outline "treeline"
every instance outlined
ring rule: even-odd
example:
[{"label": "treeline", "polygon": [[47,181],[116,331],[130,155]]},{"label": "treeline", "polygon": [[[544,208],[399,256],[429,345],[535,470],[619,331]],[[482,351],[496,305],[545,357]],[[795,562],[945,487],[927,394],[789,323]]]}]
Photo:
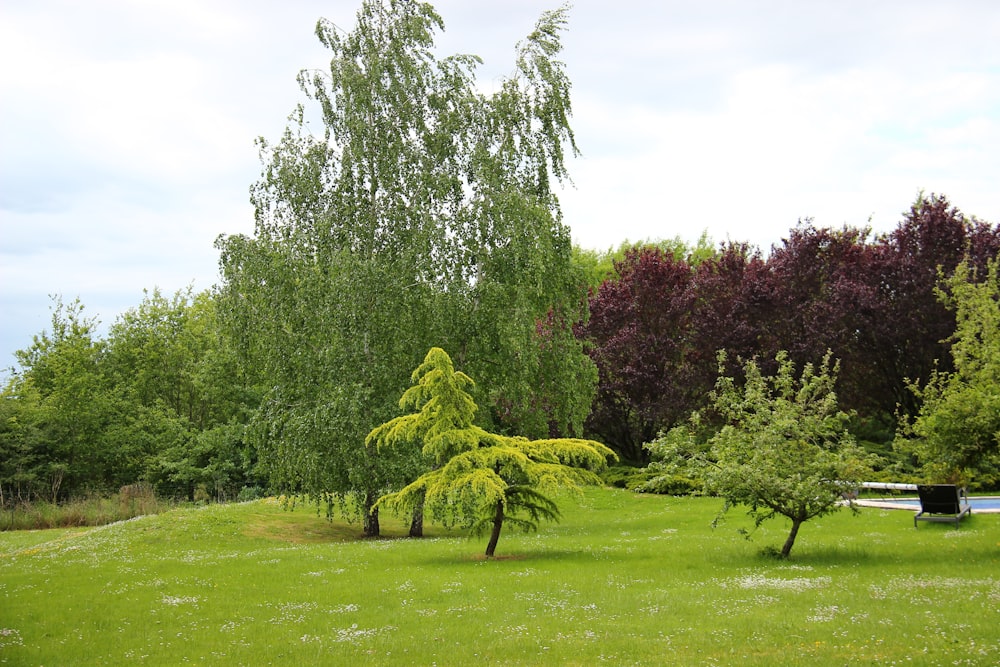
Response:
[{"label": "treeline", "polygon": [[729,374],[740,375],[740,359],[759,359],[768,373],[778,350],[785,350],[796,364],[819,363],[828,350],[842,363],[837,390],[842,408],[855,412],[854,434],[886,454],[900,418],[914,417],[921,404],[910,383],[925,384],[934,371],[951,372],[950,339],[955,330],[955,316],[935,291],[965,258],[982,279],[989,260],[1000,253],[1000,227],[966,217],[943,196],[919,197],[893,232],[873,237],[868,228],[821,229],[802,223],[766,256],[744,244],[727,244],[708,257],[702,244],[691,250],[644,244],[623,250],[614,265],[614,274],[591,293],[589,321],[577,327],[601,373],[598,392],[587,426],[592,435],[608,443],[625,461],[646,462],[644,444],[704,406],[717,377],[716,351],[725,350],[730,360]]},{"label": "treeline", "polygon": [[[989,260],[1000,255],[1000,227],[967,218],[942,195],[917,200],[893,232],[874,237],[864,228],[822,229],[801,223],[764,258],[758,249],[731,243],[713,249],[704,238],[692,247],[678,241],[630,244],[607,254],[575,249],[575,275],[592,277],[588,317],[573,329],[599,371],[596,394],[582,434],[604,441],[625,460],[641,464],[649,461],[643,445],[706,406],[717,375],[716,352],[726,350],[733,377],[740,374],[739,359],[759,359],[765,371],[782,349],[798,364],[820,362],[828,350],[842,362],[837,389],[841,407],[854,412],[854,434],[890,466],[905,467],[908,458],[890,449],[899,421],[915,417],[922,404],[911,384],[925,385],[935,372],[952,371],[951,342],[956,317],[936,292],[964,258],[983,277]],[[0,400],[0,499],[5,503],[38,499],[56,501],[87,493],[108,493],[138,481],[149,482],[162,497],[228,499],[256,494],[272,480],[267,471],[257,469],[258,449],[268,445],[246,432],[269,390],[242,369],[232,336],[219,322],[216,295],[186,290],[167,298],[156,290],[112,324],[103,340],[80,302],[54,304],[51,327],[16,355],[18,364]],[[508,414],[509,395],[493,395],[494,422]],[[571,432],[547,420],[544,406],[538,410],[553,436]],[[288,336],[282,352],[291,356],[302,342]],[[533,327],[539,340],[545,339],[545,320]]]}]

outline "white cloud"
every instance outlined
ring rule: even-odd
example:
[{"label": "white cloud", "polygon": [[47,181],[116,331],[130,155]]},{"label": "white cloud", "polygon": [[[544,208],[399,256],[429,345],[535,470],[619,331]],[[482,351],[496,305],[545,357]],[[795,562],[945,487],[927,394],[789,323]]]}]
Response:
[{"label": "white cloud", "polygon": [[[691,109],[681,101],[627,107],[614,98],[578,95],[575,102],[579,142],[586,154],[589,137],[595,137],[602,151],[574,166],[576,190],[564,194],[566,215],[580,244],[604,247],[618,244],[625,229],[635,238],[680,236],[693,241],[706,228],[715,239],[747,240],[765,249],[785,235],[799,218],[812,217],[825,226],[864,225],[870,216],[877,231],[889,231],[921,187],[949,194],[955,204],[990,220],[987,211],[966,206],[993,208],[993,220],[1000,202],[984,179],[994,178],[1000,168],[995,150],[1000,115],[1000,71],[951,71],[940,67],[929,73],[904,72],[878,61],[865,68],[815,69],[803,62],[747,63],[717,82],[718,103]],[[623,155],[613,147],[628,147]]]},{"label": "white cloud", "polygon": [[[574,126],[584,156],[569,165],[576,187],[563,195],[565,216],[578,243],[603,249],[630,238],[712,235],[769,247],[806,215],[825,225],[864,224],[870,215],[877,229],[892,229],[920,188],[947,194],[964,212],[1000,222],[1000,50],[1000,4],[988,0],[791,3],[768,0],[711,3],[578,0],[571,12],[564,59],[573,82]],[[48,292],[77,296],[106,322],[141,299],[142,288],[208,287],[216,276],[215,236],[253,229],[247,189],[259,173],[254,137],[276,137],[300,96],[294,78],[300,68],[323,66],[328,57],[311,32],[321,14],[349,28],[360,0],[312,0],[292,3],[164,0],[14,1],[0,5],[0,10],[0,253],[0,355],[23,345],[48,321]],[[436,4],[449,30],[438,41],[441,53],[470,52],[485,56],[481,75],[489,82],[510,72],[516,42],[532,28],[540,12],[559,4],[546,0],[485,3],[445,0]]]}]

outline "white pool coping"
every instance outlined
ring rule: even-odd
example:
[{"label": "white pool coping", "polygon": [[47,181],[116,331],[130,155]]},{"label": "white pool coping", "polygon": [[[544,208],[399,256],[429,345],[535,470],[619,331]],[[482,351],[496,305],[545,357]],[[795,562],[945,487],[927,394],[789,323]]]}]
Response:
[{"label": "white pool coping", "polygon": [[[915,512],[920,510],[919,506],[896,502],[892,499],[856,499],[852,502],[859,507],[866,507],[884,509],[909,510]],[[1000,508],[978,508],[974,505],[976,499],[1000,500],[1000,496],[973,496],[969,498],[972,502],[972,514],[1000,514]],[[918,501],[918,498],[905,498],[905,500]]]}]

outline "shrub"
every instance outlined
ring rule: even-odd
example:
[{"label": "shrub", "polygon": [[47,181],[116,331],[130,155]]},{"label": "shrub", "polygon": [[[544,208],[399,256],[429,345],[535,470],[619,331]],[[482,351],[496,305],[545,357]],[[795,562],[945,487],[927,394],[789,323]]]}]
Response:
[{"label": "shrub", "polygon": [[257,484],[252,486],[244,486],[240,491],[237,498],[237,502],[243,502],[260,499],[266,494],[265,490]]}]

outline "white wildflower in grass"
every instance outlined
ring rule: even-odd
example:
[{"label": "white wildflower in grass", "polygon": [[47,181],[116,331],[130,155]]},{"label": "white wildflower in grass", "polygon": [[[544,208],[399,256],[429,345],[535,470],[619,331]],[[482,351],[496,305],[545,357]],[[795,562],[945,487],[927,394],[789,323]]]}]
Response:
[{"label": "white wildflower in grass", "polygon": [[347,603],[334,607],[330,609],[330,613],[339,614],[344,613],[355,612],[359,609],[358,605],[351,603]]},{"label": "white wildflower in grass", "polygon": [[647,541],[658,541],[668,539],[677,533],[676,529],[666,529],[657,534],[648,536]]},{"label": "white wildflower in grass", "polygon": [[534,568],[529,567],[523,570],[511,572],[509,576],[516,576],[520,577],[531,576],[535,575],[539,572]]},{"label": "white wildflower in grass", "polygon": [[279,612],[278,616],[272,617],[269,622],[273,624],[302,623],[305,619],[307,614],[315,610],[318,605],[314,602],[292,602],[288,603],[282,603],[277,605]]},{"label": "white wildflower in grass", "polygon": [[23,646],[23,640],[18,630],[10,628],[0,628],[0,649],[9,646]]},{"label": "white wildflower in grass", "polygon": [[529,632],[527,625],[517,625],[515,626],[502,626],[494,629],[493,632],[501,635],[505,637],[523,637],[528,636]]},{"label": "white wildflower in grass", "polygon": [[164,595],[161,599],[162,604],[169,606],[177,606],[187,604],[192,604],[197,605],[199,598],[198,596],[172,596]]},{"label": "white wildflower in grass", "polygon": [[465,606],[451,607],[446,610],[446,613],[452,614],[457,616],[461,616],[465,613],[484,613],[488,611],[487,607],[476,605],[463,605]]},{"label": "white wildflower in grass", "polygon": [[[918,576],[910,575],[902,577],[895,577],[883,583],[884,589],[887,594],[918,590],[960,590],[967,589],[979,591],[1000,589],[1000,579],[987,578],[983,579],[971,579],[956,577],[928,576]],[[869,590],[879,588],[873,585]]]},{"label": "white wildflower in grass", "polygon": [[789,590],[797,592],[828,586],[832,581],[829,576],[824,576],[811,578],[801,577],[790,578],[770,577],[758,574],[752,574],[721,581],[719,585],[723,588],[735,587],[743,589],[772,589]]},{"label": "white wildflower in grass", "polygon": [[815,623],[832,621],[842,612],[841,608],[836,605],[830,605],[814,609],[810,615],[806,617],[806,621]]},{"label": "white wildflower in grass", "polygon": [[396,629],[394,626],[387,626],[384,628],[358,628],[357,624],[353,624],[348,628],[337,629],[331,641],[338,642],[354,642],[357,640],[373,637],[382,632],[390,632]]},{"label": "white wildflower in grass", "polygon": [[203,562],[214,557],[210,555],[197,551],[191,550],[182,554],[179,558],[181,562],[189,564]]},{"label": "white wildflower in grass", "polygon": [[943,537],[946,539],[970,539],[973,537],[977,537],[975,529],[968,529],[966,530],[953,530],[943,533]]},{"label": "white wildflower in grass", "polygon": [[749,598],[741,599],[731,599],[726,601],[725,605],[718,607],[715,612],[715,616],[726,617],[733,617],[748,614],[757,613],[759,609],[772,606],[780,602],[780,599],[772,595],[758,594]]}]

